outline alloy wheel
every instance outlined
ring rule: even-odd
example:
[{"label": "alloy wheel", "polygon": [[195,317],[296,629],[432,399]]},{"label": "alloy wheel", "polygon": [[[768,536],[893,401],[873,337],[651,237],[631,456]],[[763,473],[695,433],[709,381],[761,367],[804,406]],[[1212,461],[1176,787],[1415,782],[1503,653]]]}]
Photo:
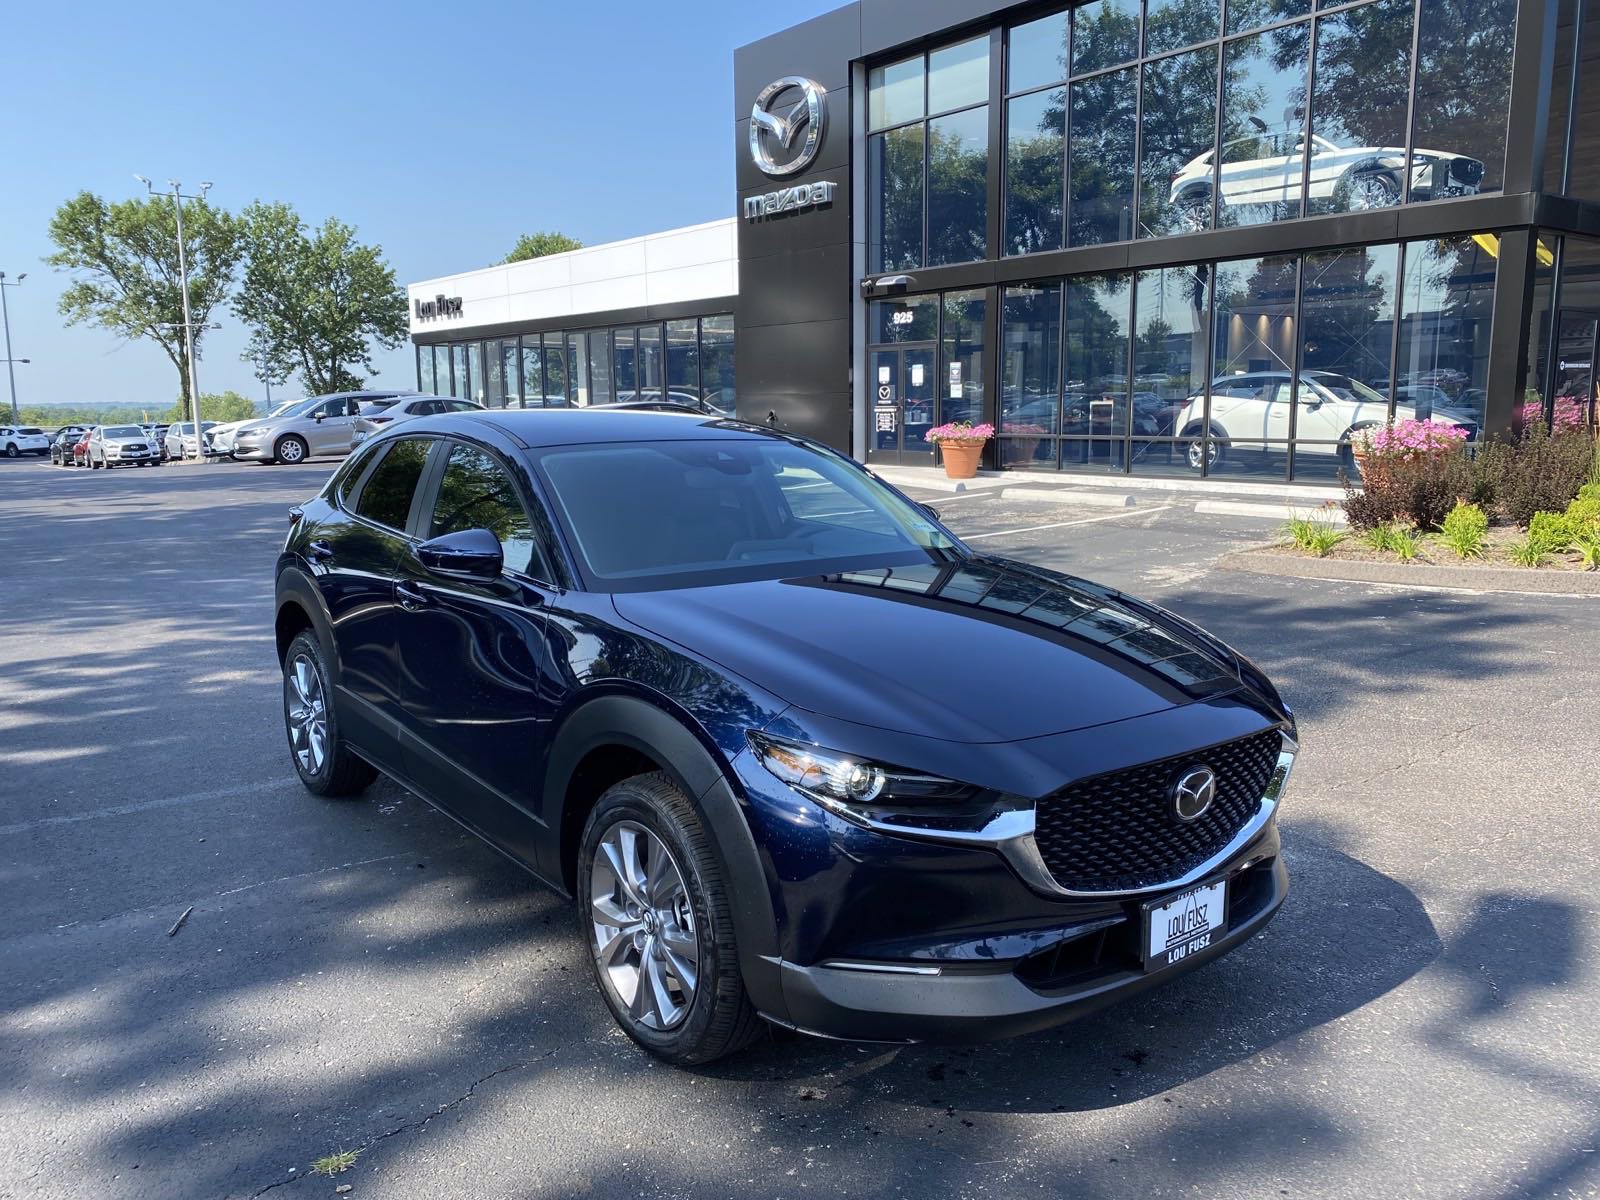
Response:
[{"label": "alloy wheel", "polygon": [[664,842],[641,824],[621,820],[609,828],[599,841],[591,870],[590,903],[591,946],[603,979],[622,1010],[641,1026],[658,1032],[673,1029],[685,1019],[693,1002],[700,968],[700,949],[692,902],[681,870]]},{"label": "alloy wheel", "polygon": [[305,455],[304,447],[296,438],[288,438],[277,448],[277,457],[282,461],[288,464],[295,464],[300,462]]},{"label": "alloy wheel", "polygon": [[295,657],[289,665],[288,680],[292,696],[286,712],[292,750],[301,769],[307,774],[318,775],[327,759],[328,745],[328,726],[324,695],[320,675],[309,657],[303,654]]}]

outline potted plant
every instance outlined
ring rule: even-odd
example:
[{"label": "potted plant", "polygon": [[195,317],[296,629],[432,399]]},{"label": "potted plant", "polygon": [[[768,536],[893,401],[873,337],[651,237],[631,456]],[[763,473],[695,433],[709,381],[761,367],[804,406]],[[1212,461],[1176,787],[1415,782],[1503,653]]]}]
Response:
[{"label": "potted plant", "polygon": [[935,427],[926,433],[926,440],[937,445],[948,477],[952,479],[969,479],[976,476],[984,444],[994,435],[994,427],[987,423],[975,425],[966,421],[956,421]]}]

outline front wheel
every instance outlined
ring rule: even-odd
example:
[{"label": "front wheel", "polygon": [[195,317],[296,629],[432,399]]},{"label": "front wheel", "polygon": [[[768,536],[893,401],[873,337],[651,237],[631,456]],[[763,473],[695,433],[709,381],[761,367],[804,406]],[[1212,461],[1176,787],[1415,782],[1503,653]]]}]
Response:
[{"label": "front wheel", "polygon": [[1336,206],[1339,211],[1364,211],[1392,206],[1400,202],[1400,181],[1391,173],[1380,171],[1366,171],[1346,176],[1340,180],[1335,190]]},{"label": "front wheel", "polygon": [[295,636],[284,657],[283,705],[285,724],[292,761],[303,785],[314,794],[329,796],[348,796],[360,793],[376,779],[377,771],[353,753],[340,739],[336,712],[332,703],[331,679],[318,640],[307,630]]},{"label": "front wheel", "polygon": [[745,991],[739,967],[728,892],[718,860],[695,807],[665,775],[653,774],[628,778],[605,791],[587,820],[580,848],[578,890],[580,935],[588,948],[599,988],[618,1025],[641,1047],[664,1060],[683,1065],[707,1063],[743,1048],[757,1032],[759,1019]]},{"label": "front wheel", "polygon": [[275,447],[274,454],[277,461],[289,465],[297,464],[304,461],[308,455],[308,447],[306,442],[296,435],[289,435],[279,440]]},{"label": "front wheel", "polygon": [[1203,439],[1199,430],[1186,431],[1185,436],[1192,438],[1185,447],[1185,461],[1192,470],[1199,472],[1213,470],[1223,458],[1223,447],[1214,435],[1208,439]]},{"label": "front wheel", "polygon": [[5,449],[5,453],[8,458],[14,459],[20,456],[20,449],[13,443],[8,443]]}]

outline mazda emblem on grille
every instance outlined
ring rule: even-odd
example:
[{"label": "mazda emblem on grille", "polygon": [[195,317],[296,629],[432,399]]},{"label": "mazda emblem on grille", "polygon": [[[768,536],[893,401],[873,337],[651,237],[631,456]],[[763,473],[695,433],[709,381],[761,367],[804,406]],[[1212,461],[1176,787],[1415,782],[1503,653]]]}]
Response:
[{"label": "mazda emblem on grille", "polygon": [[1201,766],[1183,773],[1172,784],[1172,800],[1173,812],[1178,819],[1186,822],[1196,820],[1209,809],[1216,796],[1216,776],[1209,767]]}]

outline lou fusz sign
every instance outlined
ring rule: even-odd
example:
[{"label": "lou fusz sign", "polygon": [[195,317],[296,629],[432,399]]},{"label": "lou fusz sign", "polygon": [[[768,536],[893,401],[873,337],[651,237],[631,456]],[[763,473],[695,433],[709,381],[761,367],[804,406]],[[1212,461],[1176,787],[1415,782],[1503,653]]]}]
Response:
[{"label": "lou fusz sign", "polygon": [[441,317],[460,317],[463,311],[463,297],[448,297],[440,293],[432,300],[414,299],[414,316],[419,320],[429,320]]}]

